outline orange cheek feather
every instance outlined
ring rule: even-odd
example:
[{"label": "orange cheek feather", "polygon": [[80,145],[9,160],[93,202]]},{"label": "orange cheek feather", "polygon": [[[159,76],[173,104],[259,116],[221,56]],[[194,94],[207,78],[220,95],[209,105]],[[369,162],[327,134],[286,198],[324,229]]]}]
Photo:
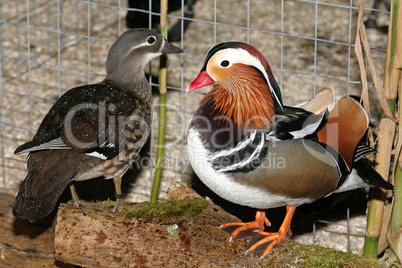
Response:
[{"label": "orange cheek feather", "polygon": [[[235,124],[242,129],[246,126],[252,128],[258,128],[262,129],[267,127],[273,120],[274,115],[274,103],[268,86],[262,74],[250,66],[242,64],[235,64],[230,68],[224,69],[224,72],[219,72],[217,76],[221,82],[211,91],[206,95],[202,102],[212,97],[215,103],[213,113],[223,114],[228,117],[233,119]],[[211,71],[216,71],[212,69]]]}]

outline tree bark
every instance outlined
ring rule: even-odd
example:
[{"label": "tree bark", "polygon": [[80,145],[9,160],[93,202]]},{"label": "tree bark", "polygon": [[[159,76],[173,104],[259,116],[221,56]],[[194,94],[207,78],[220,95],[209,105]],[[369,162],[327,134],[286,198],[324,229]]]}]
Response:
[{"label": "tree bark", "polygon": [[248,241],[243,239],[229,244],[229,234],[217,228],[223,223],[232,221],[239,222],[238,218],[227,213],[219,207],[209,201],[208,207],[196,217],[182,217],[170,220],[159,221],[155,220],[148,221],[134,219],[129,221],[122,215],[113,214],[105,211],[100,211],[95,208],[89,207],[76,208],[71,205],[63,204],[59,208],[57,219],[55,242],[55,256],[58,261],[89,267],[203,267],[230,266],[251,267],[259,264],[259,259],[256,255],[244,256]]}]

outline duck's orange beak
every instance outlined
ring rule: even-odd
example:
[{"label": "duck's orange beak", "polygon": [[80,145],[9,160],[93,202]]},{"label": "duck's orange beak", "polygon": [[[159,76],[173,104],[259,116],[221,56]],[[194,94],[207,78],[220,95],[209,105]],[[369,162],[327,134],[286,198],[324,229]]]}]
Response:
[{"label": "duck's orange beak", "polygon": [[197,89],[214,83],[214,80],[210,77],[206,71],[201,71],[197,78],[186,87],[185,91],[188,92],[188,91]]}]

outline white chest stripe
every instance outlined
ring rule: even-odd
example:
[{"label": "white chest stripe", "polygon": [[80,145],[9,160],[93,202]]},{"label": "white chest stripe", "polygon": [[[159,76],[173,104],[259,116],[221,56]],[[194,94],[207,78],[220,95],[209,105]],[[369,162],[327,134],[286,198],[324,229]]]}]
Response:
[{"label": "white chest stripe", "polygon": [[219,169],[219,172],[223,172],[227,171],[234,170],[241,168],[252,162],[256,156],[258,156],[262,149],[264,145],[265,140],[264,135],[264,133],[261,133],[261,139],[259,144],[255,150],[250,156],[250,157],[240,162],[236,163],[235,163],[232,165],[227,166],[223,168]]},{"label": "white chest stripe", "polygon": [[257,132],[255,131],[253,131],[248,138],[242,141],[237,145],[236,146],[229,150],[223,150],[216,153],[211,156],[211,159],[212,161],[218,158],[228,156],[233,154],[243,149],[254,140]]}]

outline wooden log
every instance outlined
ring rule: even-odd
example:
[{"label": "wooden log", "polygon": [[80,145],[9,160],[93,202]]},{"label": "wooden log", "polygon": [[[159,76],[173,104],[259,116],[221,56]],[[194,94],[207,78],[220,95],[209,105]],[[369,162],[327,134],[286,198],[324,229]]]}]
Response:
[{"label": "wooden log", "polygon": [[[128,219],[122,214],[113,214],[100,207],[83,207],[77,208],[67,204],[62,204],[58,211],[55,235],[55,258],[61,262],[88,267],[261,267],[286,267],[290,266],[327,267],[379,267],[377,260],[318,246],[301,245],[286,238],[272,249],[267,258],[260,260],[255,254],[243,255],[251,238],[246,238],[228,243],[229,234],[217,228],[222,224],[227,222],[240,221],[236,217],[227,213],[220,207],[207,200],[208,206],[197,215],[166,217],[170,209],[158,210],[161,216],[165,215],[163,220]],[[178,185],[168,190],[168,197],[172,200],[182,200],[186,203],[200,198],[192,189]],[[152,205],[147,203],[138,205],[148,208],[153,214]],[[169,200],[160,204],[172,203]],[[180,202],[172,204],[179,206]],[[196,208],[198,203],[193,203]]]},{"label": "wooden log", "polygon": [[71,205],[61,204],[57,217],[55,244],[55,258],[62,262],[89,267],[203,267],[235,265],[240,264],[248,267],[257,265],[260,261],[256,255],[245,257],[244,254],[248,241],[242,240],[229,244],[227,233],[216,228],[226,222],[239,220],[208,200],[209,206],[196,217],[182,217],[160,221],[156,220],[147,221],[134,219],[129,221],[122,215],[113,214],[90,207],[75,208]]}]

